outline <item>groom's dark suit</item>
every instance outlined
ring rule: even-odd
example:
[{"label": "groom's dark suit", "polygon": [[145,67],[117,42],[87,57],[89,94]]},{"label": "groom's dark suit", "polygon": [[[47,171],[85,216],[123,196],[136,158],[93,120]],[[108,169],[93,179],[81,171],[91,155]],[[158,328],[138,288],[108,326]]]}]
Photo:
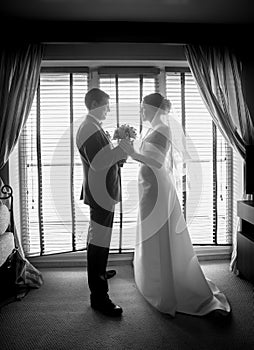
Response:
[{"label": "groom's dark suit", "polygon": [[108,284],[105,276],[113,223],[115,205],[120,199],[120,187],[119,166],[117,162],[126,157],[124,151],[119,147],[114,148],[97,119],[88,114],[78,130],[76,137],[76,143],[79,150],[83,168],[83,183],[81,197],[86,205],[90,205],[90,224],[88,234],[87,256],[88,270],[88,282],[91,293],[91,298],[97,299],[103,299],[108,291]]}]

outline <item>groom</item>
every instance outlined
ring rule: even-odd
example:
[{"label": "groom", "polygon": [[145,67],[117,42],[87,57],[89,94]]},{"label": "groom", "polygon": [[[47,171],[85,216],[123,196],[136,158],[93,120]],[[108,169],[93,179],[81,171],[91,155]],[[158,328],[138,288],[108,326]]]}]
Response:
[{"label": "groom", "polygon": [[81,198],[90,208],[90,222],[87,241],[87,268],[91,307],[109,316],[121,316],[123,309],[119,306],[114,304],[110,299],[108,293],[108,284],[107,280],[111,271],[106,272],[114,216],[115,204],[120,201],[120,188],[119,167],[118,162],[127,159],[127,154],[121,149],[121,141],[118,146],[114,148],[101,125],[106,116],[109,111],[109,95],[97,88],[93,88],[86,93],[85,102],[88,112],[86,117],[79,127],[76,137],[76,142],[81,158],[83,169],[83,184]]}]

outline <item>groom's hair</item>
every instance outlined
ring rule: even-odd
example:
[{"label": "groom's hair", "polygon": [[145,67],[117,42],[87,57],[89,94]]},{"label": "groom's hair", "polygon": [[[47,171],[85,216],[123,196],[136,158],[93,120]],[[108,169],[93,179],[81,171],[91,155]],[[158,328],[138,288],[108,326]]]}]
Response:
[{"label": "groom's hair", "polygon": [[109,99],[110,97],[107,93],[102,90],[98,88],[92,88],[86,93],[85,98],[85,104],[88,110],[91,110],[92,102],[95,101],[99,104]]}]

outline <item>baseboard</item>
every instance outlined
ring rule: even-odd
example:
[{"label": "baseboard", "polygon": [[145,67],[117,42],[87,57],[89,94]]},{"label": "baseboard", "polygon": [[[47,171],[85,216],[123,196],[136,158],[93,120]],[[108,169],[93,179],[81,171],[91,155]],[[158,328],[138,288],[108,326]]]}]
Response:
[{"label": "baseboard", "polygon": [[[79,252],[74,252],[41,256],[37,257],[29,257],[28,259],[36,268],[51,267],[55,267],[59,268],[66,267],[86,267],[87,263],[86,255],[86,251],[81,251]],[[195,246],[194,250],[198,257],[199,261],[218,260],[230,260],[231,256],[232,248],[231,246]],[[110,253],[108,263],[109,266],[126,265],[132,265],[133,258],[134,252],[129,252],[127,253]]]},{"label": "baseboard", "polygon": [[195,245],[194,250],[199,260],[199,261],[218,260],[230,260],[231,258],[232,250],[232,246],[196,246]]}]

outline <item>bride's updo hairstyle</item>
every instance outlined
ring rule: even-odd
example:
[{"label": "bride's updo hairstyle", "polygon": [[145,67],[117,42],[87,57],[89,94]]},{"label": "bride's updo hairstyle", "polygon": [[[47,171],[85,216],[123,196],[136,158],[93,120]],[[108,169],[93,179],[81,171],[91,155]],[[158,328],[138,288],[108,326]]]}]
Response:
[{"label": "bride's updo hairstyle", "polygon": [[171,108],[171,102],[162,95],[159,93],[151,93],[153,94],[146,95],[143,99],[143,103],[150,105],[156,108],[158,108],[162,110],[166,113],[169,113]]}]

